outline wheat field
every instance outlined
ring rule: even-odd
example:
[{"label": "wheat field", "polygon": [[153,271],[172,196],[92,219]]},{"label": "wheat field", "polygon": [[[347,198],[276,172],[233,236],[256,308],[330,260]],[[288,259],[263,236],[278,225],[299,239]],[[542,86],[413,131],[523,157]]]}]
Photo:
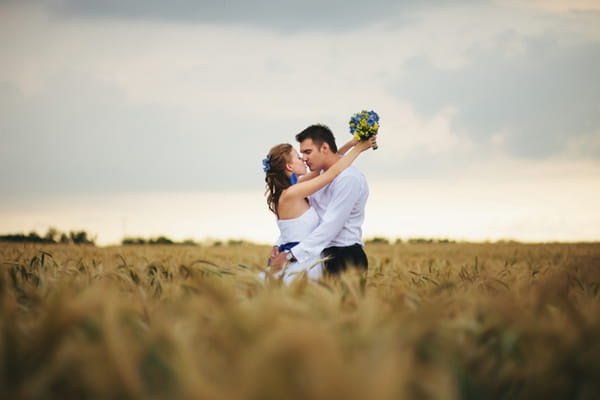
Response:
[{"label": "wheat field", "polygon": [[600,244],[438,243],[406,244],[367,244],[370,267],[367,277],[352,273],[314,285],[301,278],[291,286],[256,279],[270,249],[266,246],[243,243],[219,246],[127,246],[107,247],[0,243],[0,398],[5,399],[480,399],[591,399],[600,397]]}]

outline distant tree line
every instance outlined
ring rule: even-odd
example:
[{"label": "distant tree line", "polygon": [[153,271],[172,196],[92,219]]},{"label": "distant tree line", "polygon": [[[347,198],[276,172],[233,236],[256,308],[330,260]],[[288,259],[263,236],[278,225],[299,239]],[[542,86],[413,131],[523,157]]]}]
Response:
[{"label": "distant tree line", "polygon": [[140,237],[127,237],[122,240],[122,245],[143,245],[147,244],[152,245],[196,245],[197,243],[190,239],[180,242],[175,241],[167,237],[163,236],[160,236],[156,238],[148,238],[148,239]]},{"label": "distant tree line", "polygon": [[410,244],[418,244],[425,243],[429,244],[436,243],[456,243],[456,241],[445,238],[435,239],[437,238],[411,238],[406,241]]},{"label": "distant tree line", "polygon": [[199,243],[191,239],[187,239],[183,241],[176,241],[164,236],[160,236],[155,238],[129,237],[124,238],[121,242],[122,245],[207,245],[211,245],[216,247],[225,245],[232,246],[238,246],[246,244],[250,244],[252,243],[241,239],[231,239],[226,241],[222,241],[218,240],[213,242],[207,242]]},{"label": "distant tree line", "polygon": [[39,235],[37,232],[33,231],[28,234],[23,234],[21,233],[0,235],[0,242],[34,243],[63,244],[78,244],[95,245],[95,238],[90,237],[86,231],[79,231],[61,232],[54,228],[49,228],[45,235]]},{"label": "distant tree line", "polygon": [[[410,238],[406,240],[406,243],[411,244],[423,244],[444,243],[455,243],[457,241],[443,238],[441,239],[429,238]],[[374,238],[367,239],[365,243],[372,244],[389,244],[392,242],[388,238],[382,237],[372,237]],[[399,244],[403,243],[403,240],[399,238],[395,239],[395,244]]]}]

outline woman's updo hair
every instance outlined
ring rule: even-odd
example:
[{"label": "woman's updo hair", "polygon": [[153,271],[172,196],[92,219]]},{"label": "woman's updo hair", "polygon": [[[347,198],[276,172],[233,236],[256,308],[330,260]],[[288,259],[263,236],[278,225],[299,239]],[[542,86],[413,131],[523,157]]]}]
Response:
[{"label": "woman's updo hair", "polygon": [[267,203],[270,210],[277,215],[277,205],[282,192],[291,185],[290,179],[285,173],[286,164],[291,161],[291,156],[290,154],[293,148],[291,144],[286,144],[275,145],[269,152],[267,158],[267,162],[269,167],[266,172],[265,183],[266,181],[266,189],[265,193],[267,197]]}]

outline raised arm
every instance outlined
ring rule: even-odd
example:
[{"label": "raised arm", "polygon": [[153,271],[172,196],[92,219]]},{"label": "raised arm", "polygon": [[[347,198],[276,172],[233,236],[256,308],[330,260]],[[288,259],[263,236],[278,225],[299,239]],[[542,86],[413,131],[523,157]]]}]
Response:
[{"label": "raised arm", "polygon": [[313,179],[320,175],[320,172],[322,171],[310,171],[310,172],[298,178],[298,181],[299,183],[308,181],[309,180]]},{"label": "raised arm", "polygon": [[352,139],[347,142],[341,147],[339,148],[337,153],[341,155],[345,155],[348,150],[349,150],[358,143],[358,141],[354,139]]},{"label": "raised arm", "polygon": [[348,154],[341,158],[326,171],[313,179],[300,182],[299,183],[288,188],[282,195],[282,197],[296,197],[305,198],[322,188],[332,181],[346,168],[351,165],[353,161],[357,158],[360,153],[372,147],[375,142],[375,138],[374,136],[367,140],[357,142]]},{"label": "raised arm", "polygon": [[[354,139],[352,139],[347,142],[341,147],[338,150],[337,154],[341,155],[345,155],[350,149],[358,143],[358,141]],[[308,181],[308,180],[313,179],[320,175],[320,171],[311,171],[298,179],[299,182]]]}]

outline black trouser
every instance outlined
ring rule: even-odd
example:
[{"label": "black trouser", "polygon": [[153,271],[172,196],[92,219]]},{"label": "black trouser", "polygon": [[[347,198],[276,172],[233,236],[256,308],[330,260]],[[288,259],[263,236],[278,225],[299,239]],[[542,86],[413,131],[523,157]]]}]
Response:
[{"label": "black trouser", "polygon": [[366,271],[368,268],[368,260],[363,248],[360,244],[353,244],[355,245],[343,247],[334,246],[326,248],[322,251],[322,256],[330,259],[324,262],[325,273],[329,275],[335,275],[339,274],[343,271],[345,271],[348,266],[357,268]]}]

